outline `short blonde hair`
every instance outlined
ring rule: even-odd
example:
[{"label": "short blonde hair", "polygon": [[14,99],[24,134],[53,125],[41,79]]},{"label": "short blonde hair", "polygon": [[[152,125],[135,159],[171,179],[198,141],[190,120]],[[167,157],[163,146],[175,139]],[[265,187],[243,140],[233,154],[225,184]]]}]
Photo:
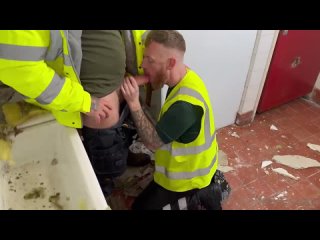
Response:
[{"label": "short blonde hair", "polygon": [[178,31],[174,30],[151,30],[148,34],[145,41],[145,46],[148,47],[151,43],[152,42],[156,42],[161,44],[168,48],[171,48],[179,50],[184,53],[185,53],[186,49],[186,46],[185,41],[183,37]]}]

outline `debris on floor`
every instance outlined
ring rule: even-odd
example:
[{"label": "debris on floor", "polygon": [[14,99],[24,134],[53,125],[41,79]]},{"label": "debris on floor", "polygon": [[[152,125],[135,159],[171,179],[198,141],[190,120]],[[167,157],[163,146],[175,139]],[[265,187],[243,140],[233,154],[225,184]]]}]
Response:
[{"label": "debris on floor", "polygon": [[271,125],[270,128],[270,130],[277,131],[278,129],[275,125]]},{"label": "debris on floor", "polygon": [[134,140],[132,144],[129,147],[129,149],[131,152],[136,154],[141,153],[149,155],[151,159],[154,159],[154,155],[152,151],[151,151],[139,140]]},{"label": "debris on floor", "polygon": [[268,160],[267,161],[263,161],[261,167],[262,168],[264,168],[272,164],[272,161]]},{"label": "debris on floor", "polygon": [[137,197],[153,179],[154,166],[153,163],[151,163],[147,165],[142,167],[128,167],[124,174],[119,177],[115,180],[115,188],[116,190],[120,190],[127,196]]},{"label": "debris on floor", "polygon": [[218,166],[218,168],[217,169],[224,173],[229,172],[234,170],[234,168],[229,166]]},{"label": "debris on floor", "polygon": [[287,197],[288,192],[286,191],[284,191],[278,194],[278,195],[273,198],[276,200],[287,200],[286,195]]},{"label": "debris on floor", "polygon": [[240,138],[240,136],[235,132],[234,132],[230,135],[237,138]]},{"label": "debris on floor", "polygon": [[125,172],[120,176],[115,179],[114,180],[115,187],[111,195],[106,198],[108,204],[112,210],[126,210],[130,209],[130,207],[135,198],[146,188],[153,179],[154,168],[154,163],[152,160],[149,164],[140,167],[136,167],[128,166]]},{"label": "debris on floor", "polygon": [[281,164],[291,167],[295,169],[303,169],[313,167],[320,167],[320,163],[317,161],[313,159],[298,155],[274,155],[272,159]]},{"label": "debris on floor", "polygon": [[[276,210],[289,210],[304,209],[313,210],[320,209],[320,170],[319,166],[320,162],[320,107],[300,98],[278,107],[265,112],[256,114],[253,122],[245,125],[239,126],[235,124],[218,129],[217,136],[220,150],[224,151],[228,157],[228,165],[234,167],[234,171],[225,173],[226,179],[230,182],[233,192],[230,197],[223,205],[224,210],[232,210],[236,209],[251,210],[265,210],[269,209]],[[300,163],[304,162],[302,158],[297,159],[291,156],[288,165],[280,165],[284,162],[278,162],[272,158],[276,155],[295,155],[308,157],[316,167],[312,167],[308,164],[303,166],[311,168],[302,169],[300,165],[297,169],[292,168],[291,164]],[[230,135],[235,132],[241,137],[239,138]]]},{"label": "debris on floor", "polygon": [[219,165],[222,166],[228,166],[228,158],[226,153],[221,150],[219,150],[218,153],[219,160],[217,161],[219,161]]},{"label": "debris on floor", "polygon": [[147,165],[148,164],[153,160],[154,160],[154,153],[147,148],[140,140],[134,140],[132,144],[129,147],[127,162],[128,166],[138,167]]},{"label": "debris on floor", "polygon": [[218,154],[219,158],[218,163],[219,164],[217,169],[224,173],[234,170],[234,168],[229,166],[228,165],[228,158],[226,154],[227,153],[225,153],[221,150],[219,150]]},{"label": "debris on floor", "polygon": [[296,177],[289,173],[288,172],[288,171],[282,168],[275,168],[277,169],[273,169],[271,170],[284,176],[285,176],[289,177],[295,180],[299,180],[300,178],[301,177]]},{"label": "debris on floor", "polygon": [[320,145],[319,145],[308,143],[307,146],[311,149],[315,151],[316,151],[320,152]]}]

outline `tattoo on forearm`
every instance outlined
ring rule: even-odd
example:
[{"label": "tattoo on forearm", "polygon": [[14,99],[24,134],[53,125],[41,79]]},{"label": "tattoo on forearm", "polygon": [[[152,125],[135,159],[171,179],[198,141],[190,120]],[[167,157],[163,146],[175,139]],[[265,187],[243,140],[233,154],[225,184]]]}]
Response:
[{"label": "tattoo on forearm", "polygon": [[146,146],[152,150],[155,150],[160,147],[164,144],[158,135],[156,131],[155,127],[146,116],[142,109],[139,109],[139,110],[132,112],[131,113],[137,128],[138,135],[140,136],[143,142]]}]

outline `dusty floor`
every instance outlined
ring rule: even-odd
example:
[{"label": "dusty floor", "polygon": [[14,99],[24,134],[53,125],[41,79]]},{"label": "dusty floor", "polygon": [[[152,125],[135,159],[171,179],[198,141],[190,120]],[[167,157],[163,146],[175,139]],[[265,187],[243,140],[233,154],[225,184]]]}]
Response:
[{"label": "dusty floor", "polygon": [[[224,173],[232,189],[230,196],[223,204],[223,209],[227,210],[236,209],[242,210],[251,209],[320,209],[320,168],[295,169],[272,161],[272,164],[262,169],[261,165],[263,161],[272,160],[273,155],[299,155],[311,158],[320,162],[320,153],[307,147],[307,143],[320,144],[320,107],[303,99],[298,99],[275,109],[257,115],[253,123],[242,127],[231,125],[218,130],[217,134],[220,150],[227,154],[228,166],[233,167],[233,171]],[[138,168],[130,168],[120,182],[108,201],[109,205],[114,209],[130,209],[131,204],[134,200],[134,196],[138,193],[150,179],[152,165]],[[272,171],[276,168],[283,168],[299,179],[295,180]],[[275,126],[279,130],[270,130],[271,125]]]},{"label": "dusty floor", "polygon": [[[261,165],[262,161],[271,160],[274,155],[300,155],[320,161],[320,153],[308,148],[306,143],[311,143],[320,145],[320,107],[303,99],[299,99],[275,109],[256,115],[255,121],[247,126],[241,127],[234,125],[219,129],[218,134],[218,140],[220,149],[226,153],[228,157],[228,164],[236,170],[224,174],[225,175],[233,190],[229,198],[223,205],[223,209],[320,209],[320,168],[295,169],[275,162],[262,170]],[[272,171],[272,169],[281,167],[299,179],[295,180]],[[277,131],[270,130],[271,125],[277,126]],[[239,137],[230,136],[235,131]]]}]

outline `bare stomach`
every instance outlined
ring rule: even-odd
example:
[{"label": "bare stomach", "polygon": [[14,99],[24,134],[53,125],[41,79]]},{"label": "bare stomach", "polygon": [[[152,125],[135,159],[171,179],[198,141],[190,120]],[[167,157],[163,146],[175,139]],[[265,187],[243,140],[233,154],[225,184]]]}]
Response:
[{"label": "bare stomach", "polygon": [[119,101],[120,103],[119,97],[117,91],[114,91],[108,95],[101,98],[107,100],[110,105],[112,109],[110,113],[109,117],[103,120],[98,124],[94,118],[83,114],[83,122],[84,126],[97,129],[109,128],[115,125],[119,120],[119,110],[120,106]]}]

